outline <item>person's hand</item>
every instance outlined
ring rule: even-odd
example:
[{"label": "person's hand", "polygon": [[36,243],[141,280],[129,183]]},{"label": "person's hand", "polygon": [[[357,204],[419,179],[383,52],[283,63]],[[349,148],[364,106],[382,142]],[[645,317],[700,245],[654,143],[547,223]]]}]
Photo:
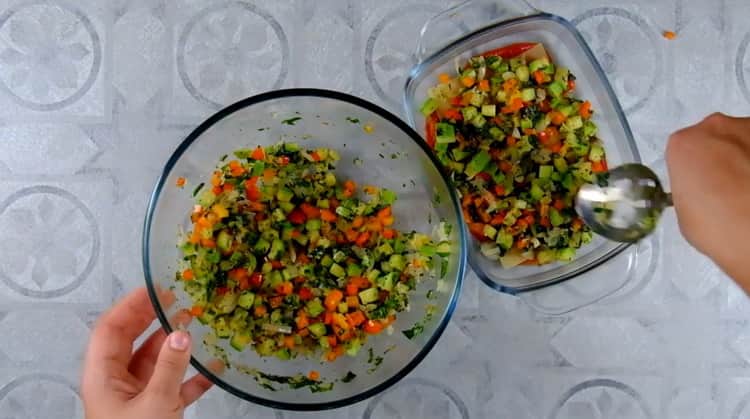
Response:
[{"label": "person's hand", "polygon": [[734,118],[719,114],[713,114],[697,125],[678,131],[670,137],[666,154],[674,204],[681,230],[686,239],[697,249],[712,259],[746,291],[750,293],[750,263],[747,258],[750,253],[750,186],[750,118]]},{"label": "person's hand", "polygon": [[[191,338],[186,332],[177,331],[167,336],[162,329],[150,336],[139,349],[133,352],[133,343],[155,319],[155,313],[145,289],[139,289],[126,297],[101,318],[92,334],[85,361],[82,382],[82,395],[87,419],[182,419],[184,409],[209,389],[212,383],[200,374],[182,383],[190,360]],[[174,319],[177,324],[184,324],[190,321],[189,313],[179,313],[180,319]]]}]

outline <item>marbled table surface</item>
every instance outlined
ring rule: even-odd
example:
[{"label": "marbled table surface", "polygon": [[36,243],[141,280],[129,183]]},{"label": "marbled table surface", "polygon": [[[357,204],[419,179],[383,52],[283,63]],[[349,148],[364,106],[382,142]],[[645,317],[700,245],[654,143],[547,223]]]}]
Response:
[{"label": "marbled table surface", "polygon": [[[171,151],[196,124],[225,104],[260,91],[284,87],[323,87],[346,91],[374,101],[400,114],[399,98],[419,27],[428,17],[448,5],[437,1],[355,0],[241,1],[177,0],[0,0],[0,367],[0,419],[83,418],[78,386],[80,364],[92,322],[113,300],[143,283],[140,256],[140,227],[151,187]],[[317,414],[278,412],[246,403],[215,389],[188,411],[187,418],[472,418],[727,418],[750,418],[750,301],[720,271],[681,240],[674,216],[669,214],[654,237],[641,246],[637,277],[618,293],[591,306],[562,316],[542,315],[519,298],[495,293],[469,273],[457,312],[437,347],[408,378],[386,394],[343,409]],[[583,32],[610,79],[632,124],[643,159],[664,175],[663,150],[669,133],[715,110],[750,115],[749,1],[745,0],[535,0],[534,6],[569,19]],[[679,33],[673,42],[660,36],[664,29]]]}]

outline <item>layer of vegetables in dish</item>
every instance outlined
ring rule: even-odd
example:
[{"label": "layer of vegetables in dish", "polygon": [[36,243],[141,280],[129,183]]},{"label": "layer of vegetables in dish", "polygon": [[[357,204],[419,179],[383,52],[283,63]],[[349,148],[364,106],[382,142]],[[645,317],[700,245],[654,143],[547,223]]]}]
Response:
[{"label": "layer of vegetables in dish", "polygon": [[605,151],[597,135],[591,103],[574,97],[576,79],[568,69],[554,64],[541,43],[521,43],[486,52],[457,65],[455,74],[439,74],[438,84],[431,88],[421,110],[426,120],[426,140],[450,175],[461,196],[464,218],[472,235],[480,242],[483,255],[500,261],[505,268],[521,264],[540,265],[573,259],[578,248],[592,240],[592,234],[574,211],[574,198],[581,185],[595,180],[596,174],[607,171]]},{"label": "layer of vegetables in dish", "polygon": [[[288,359],[300,356],[321,356],[330,362],[343,354],[356,355],[369,335],[379,334],[394,322],[398,313],[408,308],[410,295],[424,277],[445,276],[451,245],[448,239],[451,226],[441,222],[432,237],[418,232],[403,232],[394,228],[395,219],[392,207],[397,198],[394,192],[374,186],[358,187],[352,180],[340,181],[333,172],[340,155],[333,149],[306,150],[295,143],[283,143],[263,148],[236,150],[234,160],[221,162],[208,185],[195,192],[196,202],[191,215],[192,227],[181,245],[185,266],[176,276],[193,300],[192,314],[212,328],[219,339],[228,339],[232,347],[240,351],[251,348],[260,355]],[[406,330],[407,337],[413,337],[415,331]]]}]

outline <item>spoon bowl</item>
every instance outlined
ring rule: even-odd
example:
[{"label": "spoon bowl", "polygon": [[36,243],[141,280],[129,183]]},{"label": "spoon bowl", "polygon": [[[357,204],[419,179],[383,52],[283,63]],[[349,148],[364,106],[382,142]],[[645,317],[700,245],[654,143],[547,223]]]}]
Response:
[{"label": "spoon bowl", "polygon": [[599,174],[595,183],[583,185],[577,194],[575,208],[586,224],[596,233],[614,241],[635,243],[653,232],[664,209],[672,205],[671,194],[665,192],[657,175],[648,167],[638,164],[627,164],[615,168],[605,173]]}]

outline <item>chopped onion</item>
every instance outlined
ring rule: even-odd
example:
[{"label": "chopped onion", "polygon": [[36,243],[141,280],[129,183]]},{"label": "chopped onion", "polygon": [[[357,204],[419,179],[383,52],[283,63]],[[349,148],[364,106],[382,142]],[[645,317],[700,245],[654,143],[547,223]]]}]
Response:
[{"label": "chopped onion", "polygon": [[269,323],[266,323],[262,325],[262,329],[266,331],[286,334],[290,334],[292,333],[292,329],[290,326],[284,325],[273,324]]}]

